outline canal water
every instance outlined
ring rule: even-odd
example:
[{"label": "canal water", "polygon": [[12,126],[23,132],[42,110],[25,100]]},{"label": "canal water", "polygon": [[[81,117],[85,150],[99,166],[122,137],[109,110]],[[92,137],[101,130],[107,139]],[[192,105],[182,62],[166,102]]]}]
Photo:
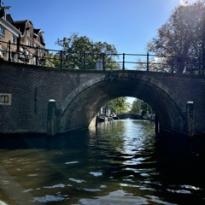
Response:
[{"label": "canal water", "polygon": [[177,144],[164,135],[163,143],[154,136],[154,126],[151,122],[143,121],[123,120],[125,121],[117,121],[107,124],[101,124],[96,131],[92,131],[76,132],[55,137],[37,136],[20,136],[2,137],[0,145],[0,205],[24,205],[34,204],[69,205],[166,205],[195,205],[205,204],[204,178],[205,178],[202,160],[200,154],[195,151],[193,147],[183,140],[179,140]]}]

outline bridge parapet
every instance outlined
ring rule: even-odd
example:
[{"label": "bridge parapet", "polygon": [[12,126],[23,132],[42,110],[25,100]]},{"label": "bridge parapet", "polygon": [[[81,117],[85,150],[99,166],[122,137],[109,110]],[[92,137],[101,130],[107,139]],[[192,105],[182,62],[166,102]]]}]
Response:
[{"label": "bridge parapet", "polygon": [[26,132],[43,133],[47,133],[48,100],[53,99],[56,101],[58,122],[57,132],[64,132],[75,129],[86,128],[101,106],[109,100],[121,96],[131,96],[140,98],[150,104],[159,115],[161,129],[187,134],[189,129],[187,118],[187,101],[194,101],[194,106],[192,124],[192,135],[205,134],[205,126],[204,122],[205,116],[205,80],[198,76],[193,77],[189,76],[179,76],[172,74],[164,73],[132,71],[83,71],[79,70],[63,71],[41,68],[29,65],[1,62],[0,67],[0,94],[9,94],[11,103],[0,104],[0,111],[1,115],[0,124],[0,133],[22,133]]}]

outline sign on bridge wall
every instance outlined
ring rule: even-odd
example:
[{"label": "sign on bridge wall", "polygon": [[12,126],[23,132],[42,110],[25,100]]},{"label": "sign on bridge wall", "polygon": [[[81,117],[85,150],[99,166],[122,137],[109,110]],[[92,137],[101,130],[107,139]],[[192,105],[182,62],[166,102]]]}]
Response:
[{"label": "sign on bridge wall", "polygon": [[4,93],[0,93],[0,106],[10,106],[12,103],[12,94]]}]

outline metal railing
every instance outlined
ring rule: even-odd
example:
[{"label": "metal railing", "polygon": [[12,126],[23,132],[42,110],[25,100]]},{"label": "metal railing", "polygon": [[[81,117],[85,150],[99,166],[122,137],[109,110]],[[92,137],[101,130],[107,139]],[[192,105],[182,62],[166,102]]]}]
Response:
[{"label": "metal railing", "polygon": [[[29,64],[44,67],[49,67],[57,69],[65,70],[72,69],[80,69],[113,70],[136,70],[145,71],[168,72],[173,72],[176,65],[172,65],[168,64],[166,60],[166,56],[158,56],[148,52],[145,54],[108,53],[96,53],[84,52],[74,53],[61,50],[47,49],[41,47],[28,45],[24,45],[19,43],[15,43],[0,41],[0,59],[11,62]],[[189,71],[193,70],[199,72],[202,66],[196,64],[194,70],[188,63],[188,59],[179,59],[185,63]]]}]

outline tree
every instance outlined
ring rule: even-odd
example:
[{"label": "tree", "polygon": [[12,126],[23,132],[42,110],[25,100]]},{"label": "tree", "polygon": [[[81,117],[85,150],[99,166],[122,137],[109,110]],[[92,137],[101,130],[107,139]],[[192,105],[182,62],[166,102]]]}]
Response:
[{"label": "tree", "polygon": [[[166,59],[162,57],[158,58],[160,57],[152,57],[151,59],[150,57],[148,64],[149,62],[149,71],[153,71],[158,72],[169,71],[166,68]],[[136,63],[137,64],[136,66],[136,70],[140,70],[145,71],[147,70],[147,63],[146,61],[142,61],[140,58]]]},{"label": "tree", "polygon": [[204,34],[205,26],[205,3],[199,0],[197,3],[184,6],[179,6],[174,12],[171,16],[167,23],[160,28],[158,32],[158,36],[148,45],[149,49],[159,56],[161,57],[165,56],[163,63],[167,64],[170,72],[174,72],[181,73],[187,71],[199,70],[201,65],[205,65],[205,32]]},{"label": "tree", "polygon": [[75,69],[73,68],[82,69],[96,69],[96,64],[99,62],[109,69],[115,69],[119,67],[117,63],[113,59],[113,54],[114,54],[118,53],[114,45],[109,44],[105,42],[93,42],[92,40],[85,36],[80,36],[76,34],[72,34],[69,38],[58,39],[57,44],[63,48],[63,66],[70,69]]},{"label": "tree", "polygon": [[59,54],[55,54],[47,52],[49,53],[46,55],[45,63],[44,61],[44,66],[52,68],[59,67],[60,67],[60,63]]},{"label": "tree", "polygon": [[135,114],[140,114],[141,112],[141,101],[136,99],[132,104],[132,106],[130,112],[130,113]]},{"label": "tree", "polygon": [[130,113],[133,114],[138,114],[143,115],[143,116],[147,114],[151,114],[153,113],[152,109],[148,104],[141,100],[137,99],[133,102],[132,107]]},{"label": "tree", "polygon": [[118,98],[117,98],[113,100],[112,100],[106,104],[106,107],[110,109],[111,109],[111,111],[117,114],[121,113],[125,113],[128,112],[129,107],[129,103],[126,101],[126,97],[120,97]]}]

